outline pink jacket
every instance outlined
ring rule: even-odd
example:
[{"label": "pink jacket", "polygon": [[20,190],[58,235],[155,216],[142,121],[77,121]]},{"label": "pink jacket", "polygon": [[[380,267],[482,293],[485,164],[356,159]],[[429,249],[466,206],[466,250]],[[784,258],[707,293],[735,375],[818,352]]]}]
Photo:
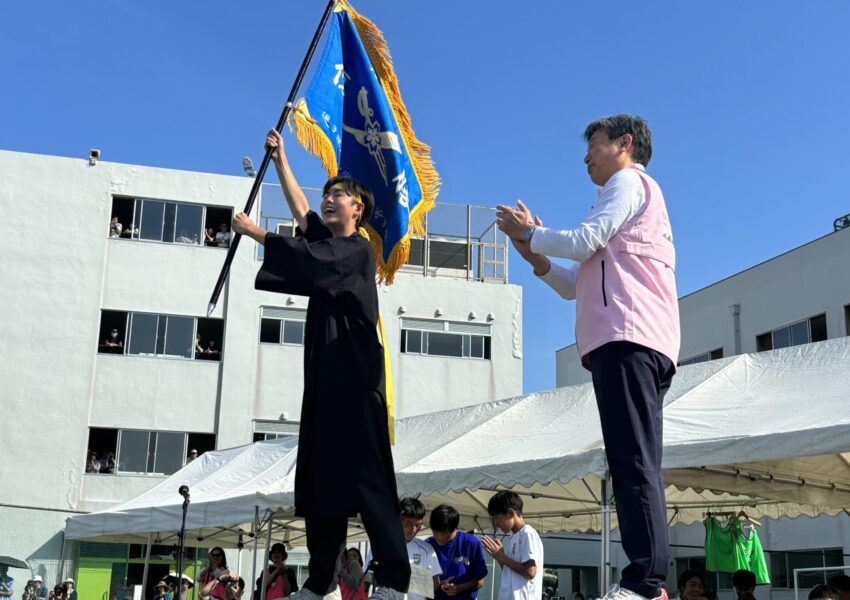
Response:
[{"label": "pink jacket", "polygon": [[[675,252],[670,224],[662,192],[657,183],[646,174],[642,166],[634,165],[644,187],[645,201],[640,211],[621,226],[605,245],[580,264],[575,282],[577,347],[585,368],[589,365],[588,354],[606,343],[614,341],[629,341],[655,350],[668,357],[676,365],[680,344],[679,314],[675,278]],[[553,264],[552,277],[570,277],[572,273]],[[544,275],[544,280],[558,290],[557,285]],[[536,246],[532,237],[532,250]]]}]

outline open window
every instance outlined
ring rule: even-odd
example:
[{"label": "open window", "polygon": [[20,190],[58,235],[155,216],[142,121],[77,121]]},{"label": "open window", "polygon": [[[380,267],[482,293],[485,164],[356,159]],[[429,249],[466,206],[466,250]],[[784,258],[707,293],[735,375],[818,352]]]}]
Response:
[{"label": "open window", "polygon": [[110,238],[131,238],[134,230],[135,216],[135,201],[133,198],[121,197],[113,197],[111,217],[108,231]]},{"label": "open window", "polygon": [[225,232],[230,233],[230,229],[233,213],[232,208],[222,207],[213,207],[211,206],[206,208],[206,215],[204,225],[206,234],[204,238],[205,245],[223,247],[229,247],[230,238],[229,234],[224,241],[222,234]]},{"label": "open window", "polygon": [[86,464],[85,473],[104,474],[111,474],[115,472],[115,459],[117,451],[118,430],[110,428],[97,428],[93,427],[89,429],[89,436],[87,448]]},{"label": "open window", "polygon": [[122,311],[102,310],[101,315],[101,321],[99,333],[98,348],[98,353],[124,354],[126,346],[128,312]]},{"label": "open window", "polygon": [[221,356],[223,344],[223,331],[224,323],[223,319],[197,318],[197,331],[195,340],[194,357],[200,360],[210,360],[217,361],[221,360]]}]

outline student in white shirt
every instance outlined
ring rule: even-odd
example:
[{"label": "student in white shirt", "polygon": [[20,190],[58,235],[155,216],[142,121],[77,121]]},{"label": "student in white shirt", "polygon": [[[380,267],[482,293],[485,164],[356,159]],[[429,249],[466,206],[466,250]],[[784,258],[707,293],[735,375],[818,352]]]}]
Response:
[{"label": "student in white shirt", "polygon": [[493,495],[488,504],[488,512],[493,519],[494,527],[498,527],[503,533],[511,533],[502,543],[491,537],[485,536],[481,539],[485,549],[502,567],[500,586],[498,596],[498,600],[541,600],[543,589],[543,544],[536,530],[530,525],[526,523],[522,515],[523,502],[517,493],[509,491],[503,491]]},{"label": "student in white shirt", "polygon": [[[400,500],[401,517],[409,561],[412,569],[423,569],[430,572],[433,582],[433,589],[429,595],[422,595],[409,589],[407,593],[407,600],[419,600],[434,599],[436,591],[440,589],[440,581],[439,576],[443,573],[439,560],[433,547],[428,542],[415,538],[423,526],[426,510],[424,504],[416,498],[407,497]],[[371,572],[365,577],[371,581]],[[367,559],[367,565],[371,560],[371,554]]]}]

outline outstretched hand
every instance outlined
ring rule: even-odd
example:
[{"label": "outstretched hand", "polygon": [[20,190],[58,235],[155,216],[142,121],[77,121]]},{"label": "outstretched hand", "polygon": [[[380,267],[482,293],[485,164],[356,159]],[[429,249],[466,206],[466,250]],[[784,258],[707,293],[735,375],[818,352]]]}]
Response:
[{"label": "outstretched hand", "polygon": [[513,240],[523,240],[526,228],[534,224],[531,211],[528,208],[522,201],[518,199],[516,209],[506,205],[497,205],[497,227]]}]

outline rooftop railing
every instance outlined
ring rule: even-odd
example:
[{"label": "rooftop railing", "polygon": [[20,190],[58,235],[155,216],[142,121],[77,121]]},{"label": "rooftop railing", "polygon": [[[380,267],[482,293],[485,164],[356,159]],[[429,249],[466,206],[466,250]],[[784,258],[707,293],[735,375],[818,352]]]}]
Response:
[{"label": "rooftop railing", "polygon": [[[491,207],[439,202],[425,217],[425,236],[412,238],[409,261],[401,268],[401,273],[431,277],[441,277],[493,283],[508,283],[508,239],[496,226],[495,209]],[[284,235],[294,236],[296,225],[281,190],[280,185],[263,183],[259,224],[266,229]],[[318,207],[321,201],[321,190],[317,188],[303,188],[312,207]],[[262,258],[262,247],[258,246],[257,259]]]}]

